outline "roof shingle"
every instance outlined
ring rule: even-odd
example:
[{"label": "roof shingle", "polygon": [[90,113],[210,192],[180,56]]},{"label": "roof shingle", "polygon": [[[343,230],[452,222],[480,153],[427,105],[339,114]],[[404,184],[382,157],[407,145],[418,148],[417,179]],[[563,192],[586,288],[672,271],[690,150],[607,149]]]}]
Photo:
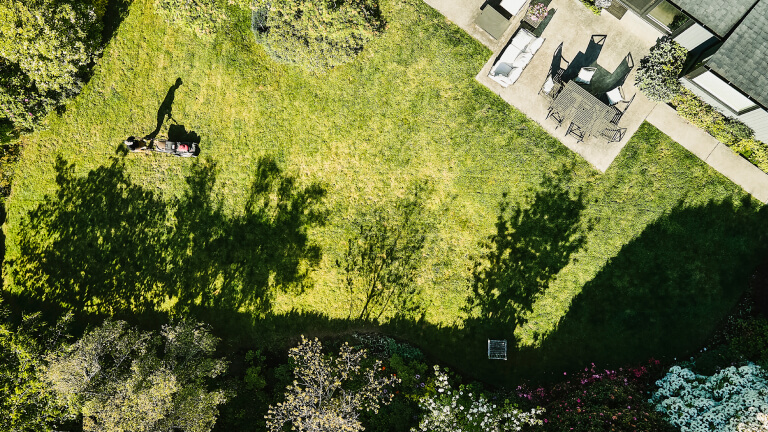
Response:
[{"label": "roof shingle", "polygon": [[722,38],[726,36],[729,32],[758,0],[668,0],[683,10],[689,15],[709,28]]},{"label": "roof shingle", "polygon": [[768,63],[768,1],[762,0],[752,10],[743,21],[733,32],[707,63],[712,70],[752,97],[762,105],[768,107]]}]

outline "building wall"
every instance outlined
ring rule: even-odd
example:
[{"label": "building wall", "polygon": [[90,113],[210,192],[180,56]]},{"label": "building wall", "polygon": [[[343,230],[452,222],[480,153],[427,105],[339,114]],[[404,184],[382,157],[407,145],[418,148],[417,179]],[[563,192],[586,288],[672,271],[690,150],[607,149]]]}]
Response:
[{"label": "building wall", "polygon": [[715,35],[697,23],[693,23],[692,25],[681,32],[681,33],[674,37],[674,40],[684,47],[689,51],[693,51],[706,43],[709,43]]}]

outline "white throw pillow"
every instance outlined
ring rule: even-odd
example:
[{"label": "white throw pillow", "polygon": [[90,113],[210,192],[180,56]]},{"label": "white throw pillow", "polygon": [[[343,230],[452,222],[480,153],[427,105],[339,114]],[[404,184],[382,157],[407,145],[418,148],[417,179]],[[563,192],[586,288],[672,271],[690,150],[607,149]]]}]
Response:
[{"label": "white throw pillow", "polygon": [[624,100],[624,98],[621,92],[621,88],[617,87],[607,92],[606,95],[608,99],[609,103],[609,105],[614,105]]},{"label": "white throw pillow", "polygon": [[536,53],[543,43],[545,39],[540,37],[536,39],[527,46],[524,51],[529,53],[534,54]]},{"label": "white throw pillow", "polygon": [[510,73],[507,79],[511,82],[509,83],[514,83],[520,76],[523,70],[522,68],[514,68]]},{"label": "white throw pillow", "polygon": [[588,84],[590,83],[592,78],[596,71],[596,69],[594,68],[581,68],[578,75],[575,79],[576,82],[585,83],[583,84]]},{"label": "white throw pillow", "polygon": [[533,53],[523,52],[519,54],[512,64],[513,69],[514,68],[523,68],[529,63],[533,56]]},{"label": "white throw pillow", "polygon": [[533,40],[533,36],[529,33],[521,30],[514,36],[511,42],[511,45],[517,48],[521,51],[525,49],[528,44]]},{"label": "white throw pillow", "polygon": [[552,90],[554,86],[554,82],[552,76],[550,75],[545,82],[542,88],[542,90],[545,94],[549,94]]},{"label": "white throw pillow", "polygon": [[507,63],[501,62],[500,62],[493,68],[492,75],[499,76],[499,75],[503,76],[507,76],[512,69],[512,66]]}]

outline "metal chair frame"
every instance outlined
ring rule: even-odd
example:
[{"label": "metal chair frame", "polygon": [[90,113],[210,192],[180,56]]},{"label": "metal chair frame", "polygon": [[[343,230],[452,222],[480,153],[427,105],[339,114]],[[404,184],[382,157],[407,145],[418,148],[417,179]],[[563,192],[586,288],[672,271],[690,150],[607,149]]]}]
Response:
[{"label": "metal chair frame", "polygon": [[621,118],[630,106],[634,99],[637,94],[636,93],[627,101],[623,101],[618,103],[626,102],[626,105],[623,110],[619,108],[615,105],[611,107],[615,111],[614,117],[610,121],[617,126]]},{"label": "metal chair frame", "polygon": [[582,141],[584,140],[585,132],[584,130],[573,122],[571,122],[569,126],[565,136],[568,136],[569,134],[574,135],[577,139],[577,143]]}]

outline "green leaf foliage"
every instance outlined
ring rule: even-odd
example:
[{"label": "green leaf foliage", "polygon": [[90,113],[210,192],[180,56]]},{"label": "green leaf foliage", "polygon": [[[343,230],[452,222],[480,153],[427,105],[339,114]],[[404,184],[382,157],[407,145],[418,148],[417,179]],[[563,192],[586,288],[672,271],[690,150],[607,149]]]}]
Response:
[{"label": "green leaf foliage", "polygon": [[380,13],[377,0],[258,0],[255,5],[254,33],[258,42],[262,44],[267,53],[277,62],[295,64],[316,71],[328,69],[347,63],[352,60],[362,51],[365,44],[381,32],[385,25]]},{"label": "green leaf foliage", "polygon": [[183,26],[194,32],[200,37],[205,39],[213,37],[227,17],[223,9],[216,0],[155,0],[155,4],[156,12],[165,19],[171,26]]},{"label": "green leaf foliage", "polygon": [[41,348],[25,331],[14,331],[6,325],[0,324],[0,414],[0,430],[7,431],[35,431],[50,430],[55,422],[66,415],[66,411],[62,405],[57,402],[48,384],[43,379],[43,367],[41,353]]},{"label": "green leaf foliage", "polygon": [[102,26],[92,7],[80,2],[55,2],[51,0],[4,0],[0,5],[0,121],[10,122],[16,129],[30,129],[47,113],[55,108],[63,106],[66,101],[80,91],[89,66],[100,53]]},{"label": "green leaf foliage", "polygon": [[205,381],[224,372],[226,364],[223,360],[211,358],[217,342],[206,326],[190,322],[164,326],[159,334],[129,328],[124,321],[108,322],[90,331],[74,343],[50,355],[46,375],[59,399],[73,410],[82,413],[84,431],[143,432],[167,431],[204,432],[211,430],[218,414],[218,406],[226,401],[222,391],[208,391]]},{"label": "green leaf foliage", "polygon": [[667,102],[679,92],[680,85],[677,80],[687,56],[687,50],[668,36],[663,36],[657,40],[656,44],[651,49],[649,55],[641,59],[635,79],[636,86],[650,99],[656,101]]}]

